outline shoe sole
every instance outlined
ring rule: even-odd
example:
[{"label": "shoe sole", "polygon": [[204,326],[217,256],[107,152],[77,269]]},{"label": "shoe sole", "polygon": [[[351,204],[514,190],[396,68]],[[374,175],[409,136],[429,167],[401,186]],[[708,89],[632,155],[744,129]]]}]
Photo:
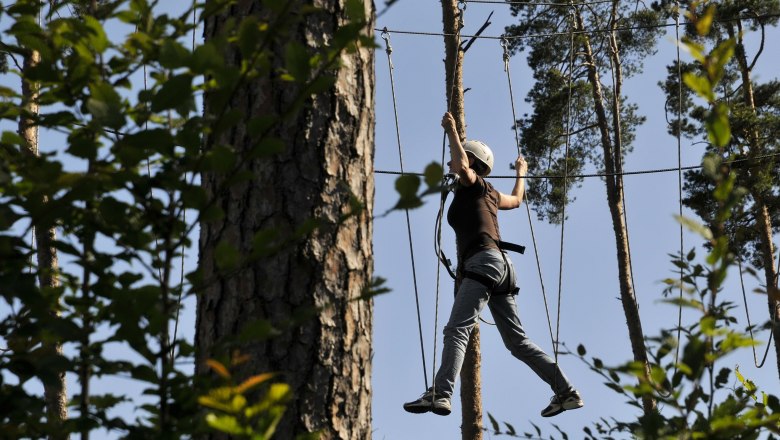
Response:
[{"label": "shoe sole", "polygon": [[557,410],[553,412],[546,414],[541,414],[542,417],[552,417],[562,413],[567,410],[572,410],[580,408],[584,406],[584,402],[581,400],[574,402],[569,402],[564,404]]},{"label": "shoe sole", "polygon": [[429,406],[417,406],[411,407],[403,406],[404,410],[410,413],[417,414],[423,414],[429,412],[432,408]]},{"label": "shoe sole", "polygon": [[451,409],[445,408],[433,408],[431,411],[435,414],[437,415],[444,416],[451,414]]}]

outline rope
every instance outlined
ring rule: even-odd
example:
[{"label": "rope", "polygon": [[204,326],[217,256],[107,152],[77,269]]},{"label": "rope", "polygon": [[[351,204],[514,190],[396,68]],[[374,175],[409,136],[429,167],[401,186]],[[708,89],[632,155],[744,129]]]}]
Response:
[{"label": "rope", "polygon": [[[685,171],[701,169],[702,165],[693,166],[662,168],[635,171],[608,173],[597,173],[570,175],[567,178],[600,178],[618,176],[624,176],[654,174],[662,173],[675,172],[679,170]],[[750,164],[750,166],[757,166],[761,165],[760,160],[780,157],[780,153],[772,153],[770,154],[762,155],[752,158],[755,163]],[[525,179],[562,179],[565,177],[561,175],[544,176],[546,175],[526,175]],[[375,174],[401,175],[400,171],[384,170],[374,170]],[[516,175],[497,175],[485,177],[488,179],[515,179]],[[721,162],[724,164],[736,164],[744,162],[748,162],[752,159],[742,158],[744,159],[737,159]],[[423,173],[407,173],[407,175],[425,176]]]},{"label": "rope", "polygon": [[[555,340],[553,333],[547,297],[540,262],[537,243],[532,218],[527,200],[525,204],[535,257],[539,278],[545,309],[553,351],[556,347]],[[514,133],[515,137],[515,143],[518,155],[521,155],[521,151],[519,131],[517,121],[515,105],[512,85],[509,58],[509,49],[507,40],[501,40],[501,44],[503,51],[503,55],[504,69],[506,73],[509,91],[512,112]]]},{"label": "rope", "polygon": [[[682,131],[682,108],[683,104],[682,91],[682,70],[680,52],[680,44],[678,43],[676,47],[678,82],[678,114],[676,139],[677,143],[678,175],[678,189],[679,215],[682,219],[683,211],[683,200],[681,155]],[[677,328],[677,343],[675,351],[675,361],[674,376],[678,371],[677,366],[679,359],[680,342],[682,327],[682,314],[683,284],[684,271],[681,266],[679,273],[679,296]],[[680,14],[680,6],[678,0],[676,4],[677,9],[675,17],[675,41],[680,42],[680,24],[679,20]],[[682,221],[680,224],[679,230],[680,246],[680,259],[684,259],[684,233]]]},{"label": "rope", "polygon": [[[420,343],[421,354],[425,385],[425,389],[428,389],[427,367],[425,361],[425,354],[422,327],[418,287],[412,237],[412,234],[409,210],[405,208],[407,230],[411,260],[414,291]],[[391,57],[393,49],[390,43],[390,35],[384,32],[381,37],[385,41],[389,75],[390,79],[391,91],[395,121],[396,137],[398,149],[400,167],[402,174],[404,170],[400,132],[393,72],[394,68]]]},{"label": "rope", "polygon": [[[177,337],[182,298],[184,280],[185,264],[185,254],[183,250],[182,251],[180,265],[180,279],[177,300],[176,316],[174,321],[173,346],[171,346],[171,363],[173,364],[175,360],[174,352],[175,348],[175,342]],[[197,0],[194,0],[192,7],[193,24],[192,31],[191,50],[194,54],[196,43],[195,31],[197,26]],[[182,207],[182,222],[186,225],[186,208]],[[187,173],[184,173],[184,180],[187,181]],[[186,234],[186,228],[182,233],[182,234]]]},{"label": "rope", "polygon": [[[440,251],[441,243],[441,231],[443,212],[445,199],[444,194],[441,198],[436,224],[435,244],[436,248],[438,264],[437,263],[436,282],[435,311],[432,375],[432,392],[435,397],[435,384],[436,362],[438,316],[440,289],[440,276],[442,263],[442,259]],[[452,79],[452,83],[450,86],[447,107],[448,112],[450,109],[456,88],[455,74],[457,67],[459,55],[461,35],[461,31],[464,26],[464,19],[465,11],[467,6],[464,0],[458,0],[458,20],[456,33],[454,36],[456,40],[454,45],[455,55],[453,60]],[[441,166],[444,170],[444,163],[446,147],[446,130],[443,136],[442,147]]]},{"label": "rope", "polygon": [[[619,27],[612,29],[602,29],[582,30],[574,31],[573,34],[588,34],[609,33],[615,31],[624,31],[648,29],[654,29],[674,27],[678,24],[674,23],[661,23],[654,25],[642,25]],[[531,34],[526,35],[504,36],[468,35],[461,35],[459,37],[477,39],[490,39],[499,40],[503,39],[512,40],[517,40],[558,36],[567,36],[572,32],[553,32],[549,33]],[[780,13],[771,13],[755,16],[751,16],[739,17],[717,20],[716,23],[725,23],[742,20],[760,20],[780,17]],[[426,36],[437,36],[452,37],[456,35],[452,34],[420,31],[392,30],[388,30],[385,32],[398,34]],[[376,28],[375,31],[380,32],[385,30]],[[687,25],[694,24],[690,22],[682,23]]]},{"label": "rope", "polygon": [[558,288],[557,309],[554,355],[556,366],[558,365],[558,346],[560,342],[560,321],[562,289],[563,262],[566,213],[565,209],[567,202],[568,160],[569,156],[571,132],[570,128],[571,124],[571,118],[572,84],[574,60],[574,34],[575,26],[574,7],[572,2],[572,8],[570,12],[572,21],[570,29],[570,48],[568,94],[567,107],[566,136],[564,166],[563,199],[561,226],[559,260]]},{"label": "rope", "polygon": [[[742,264],[739,258],[737,260],[738,264],[743,301],[747,320],[749,333],[752,341],[755,342],[747,301],[746,293],[744,284]],[[755,368],[762,368],[766,361],[773,337],[773,331],[770,329],[770,335],[765,352],[759,364],[755,344],[751,345],[753,353]],[[772,324],[774,328],[774,313],[772,316]]]}]

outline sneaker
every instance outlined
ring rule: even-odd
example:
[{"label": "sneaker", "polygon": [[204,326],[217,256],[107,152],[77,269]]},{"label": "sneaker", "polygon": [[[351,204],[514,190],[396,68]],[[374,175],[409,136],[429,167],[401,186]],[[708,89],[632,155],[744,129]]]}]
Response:
[{"label": "sneaker", "polygon": [[571,410],[580,408],[584,406],[584,402],[576,390],[572,390],[572,391],[553,396],[550,403],[546,408],[542,410],[541,415],[543,417],[551,417],[559,414],[566,410]]},{"label": "sneaker", "polygon": [[445,416],[451,414],[451,406],[450,399],[437,394],[434,398],[434,396],[431,387],[415,401],[404,403],[403,408],[408,412],[418,414],[426,413],[426,412],[431,411],[435,414]]}]

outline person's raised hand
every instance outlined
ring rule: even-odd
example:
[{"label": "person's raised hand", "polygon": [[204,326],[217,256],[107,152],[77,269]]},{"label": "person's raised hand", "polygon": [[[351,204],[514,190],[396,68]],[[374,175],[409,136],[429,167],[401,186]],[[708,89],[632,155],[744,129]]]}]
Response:
[{"label": "person's raised hand", "polygon": [[446,112],[442,118],[441,125],[445,130],[449,134],[455,134],[457,130],[456,129],[456,123],[454,118],[450,112]]},{"label": "person's raised hand", "polygon": [[518,177],[522,177],[526,175],[528,167],[527,163],[523,156],[518,156],[515,163],[515,169]]}]

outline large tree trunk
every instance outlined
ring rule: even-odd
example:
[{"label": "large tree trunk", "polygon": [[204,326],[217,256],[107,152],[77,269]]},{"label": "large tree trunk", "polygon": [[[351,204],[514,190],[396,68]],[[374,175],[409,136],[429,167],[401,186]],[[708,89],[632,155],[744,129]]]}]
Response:
[{"label": "large tree trunk", "polygon": [[[296,116],[278,126],[274,134],[285,142],[285,151],[270,158],[247,161],[241,167],[253,175],[252,181],[220,190],[226,176],[207,173],[202,176],[203,187],[225,212],[224,219],[201,224],[199,267],[205,280],[216,277],[219,281],[206,286],[198,296],[196,341],[198,373],[205,374],[203,361],[220,353],[219,343],[257,320],[269,320],[284,331],[271,339],[244,344],[240,350],[251,359],[238,368],[239,375],[276,371],[295,393],[274,438],[291,439],[304,432],[321,431],[323,439],[365,440],[371,438],[371,366],[372,300],[357,300],[369,286],[373,269],[372,240],[374,117],[374,49],[362,48],[352,53],[344,53],[335,85],[328,91],[311,97]],[[207,139],[205,149],[220,144],[245,149],[250,141],[246,122],[259,115],[280,114],[291,105],[296,87],[274,75],[256,78],[234,95],[229,107],[243,113],[245,119],[215,139]],[[304,239],[291,241],[271,256],[264,257],[227,278],[219,277],[215,251],[219,243],[226,242],[248,255],[255,232],[272,229],[280,242],[292,238],[296,230],[316,218],[319,226]],[[332,39],[337,25],[345,21],[345,1],[299,0],[288,6],[293,13],[303,5],[314,5],[325,12],[307,15],[289,35],[309,49]],[[221,35],[228,20],[269,13],[258,1],[240,1],[231,6],[229,12],[206,21],[204,33],[206,41]],[[343,220],[350,211],[352,195],[365,204],[365,209]],[[373,26],[374,2],[366,0],[367,34]],[[240,63],[240,53],[235,48],[223,55],[227,63]],[[295,326],[284,328],[302,312],[318,311]],[[283,41],[273,47],[277,65],[284,62]],[[205,113],[216,112],[206,95]]]},{"label": "large tree trunk", "polygon": [[[610,125],[605,107],[600,77],[588,35],[582,34],[582,49],[588,71],[588,79],[591,85],[596,115],[600,132],[605,164],[607,199],[610,211],[616,243],[618,270],[621,300],[626,318],[634,360],[643,363],[645,367],[646,377],[650,377],[650,373],[640,316],[632,281],[627,229],[624,214],[624,200],[622,176],[616,174],[620,170],[622,157],[619,132],[620,128],[620,114],[614,115],[612,129],[616,134],[614,138],[615,146],[610,135]],[[650,397],[643,397],[643,406],[645,414],[655,411],[655,401]],[[583,20],[579,10],[575,9],[575,32],[584,30]],[[620,70],[619,60],[612,54],[616,72]],[[620,82],[620,75],[617,75],[616,83]],[[620,111],[617,104],[614,110]],[[620,96],[614,96],[617,101]]]},{"label": "large tree trunk", "polygon": [[[39,51],[32,50],[24,59],[23,65],[22,96],[25,103],[25,112],[19,117],[19,132],[30,152],[35,155],[39,154],[38,126],[31,116],[39,113],[38,97],[38,86],[24,79],[24,73],[35,67],[41,60]],[[56,240],[56,230],[51,228],[34,227],[37,250],[38,278],[41,289],[59,287],[57,252],[52,243]],[[44,381],[44,398],[46,405],[49,422],[54,428],[50,438],[55,439],[63,439],[68,437],[65,433],[57,434],[60,430],[55,427],[62,425],[67,418],[67,402],[65,372],[61,371],[56,377],[55,381]],[[51,342],[43,342],[43,348],[46,353],[55,356],[62,356],[63,350],[61,343]]]},{"label": "large tree trunk", "polygon": [[[455,120],[460,138],[465,140],[465,123],[464,96],[462,80],[463,53],[460,49],[459,29],[462,23],[457,1],[453,0],[443,0],[442,4],[443,30],[445,34],[458,35],[451,37],[445,37],[445,74],[446,94],[448,109],[452,114]],[[479,325],[475,324],[467,346],[461,371],[461,393],[462,421],[461,428],[463,440],[482,440],[481,369],[480,332]],[[455,288],[456,293],[459,286],[457,282]]]},{"label": "large tree trunk", "polygon": [[[780,304],[777,300],[778,275],[774,260],[773,231],[768,207],[764,200],[764,196],[757,189],[758,185],[749,184],[749,189],[754,200],[752,208],[756,222],[755,226],[759,237],[767,292],[769,317],[775,324],[771,330],[773,334],[778,374],[780,378]],[[737,44],[735,50],[735,57],[739,66],[742,80],[743,102],[755,115],[756,111],[753,87],[745,49],[743,42],[741,24],[737,21],[738,31],[736,33],[733,25],[728,26],[728,33],[731,38],[737,38]],[[753,129],[747,137],[749,147],[748,156],[753,158],[764,153],[760,143],[759,134]],[[754,177],[751,168],[748,171],[751,181]]]}]

